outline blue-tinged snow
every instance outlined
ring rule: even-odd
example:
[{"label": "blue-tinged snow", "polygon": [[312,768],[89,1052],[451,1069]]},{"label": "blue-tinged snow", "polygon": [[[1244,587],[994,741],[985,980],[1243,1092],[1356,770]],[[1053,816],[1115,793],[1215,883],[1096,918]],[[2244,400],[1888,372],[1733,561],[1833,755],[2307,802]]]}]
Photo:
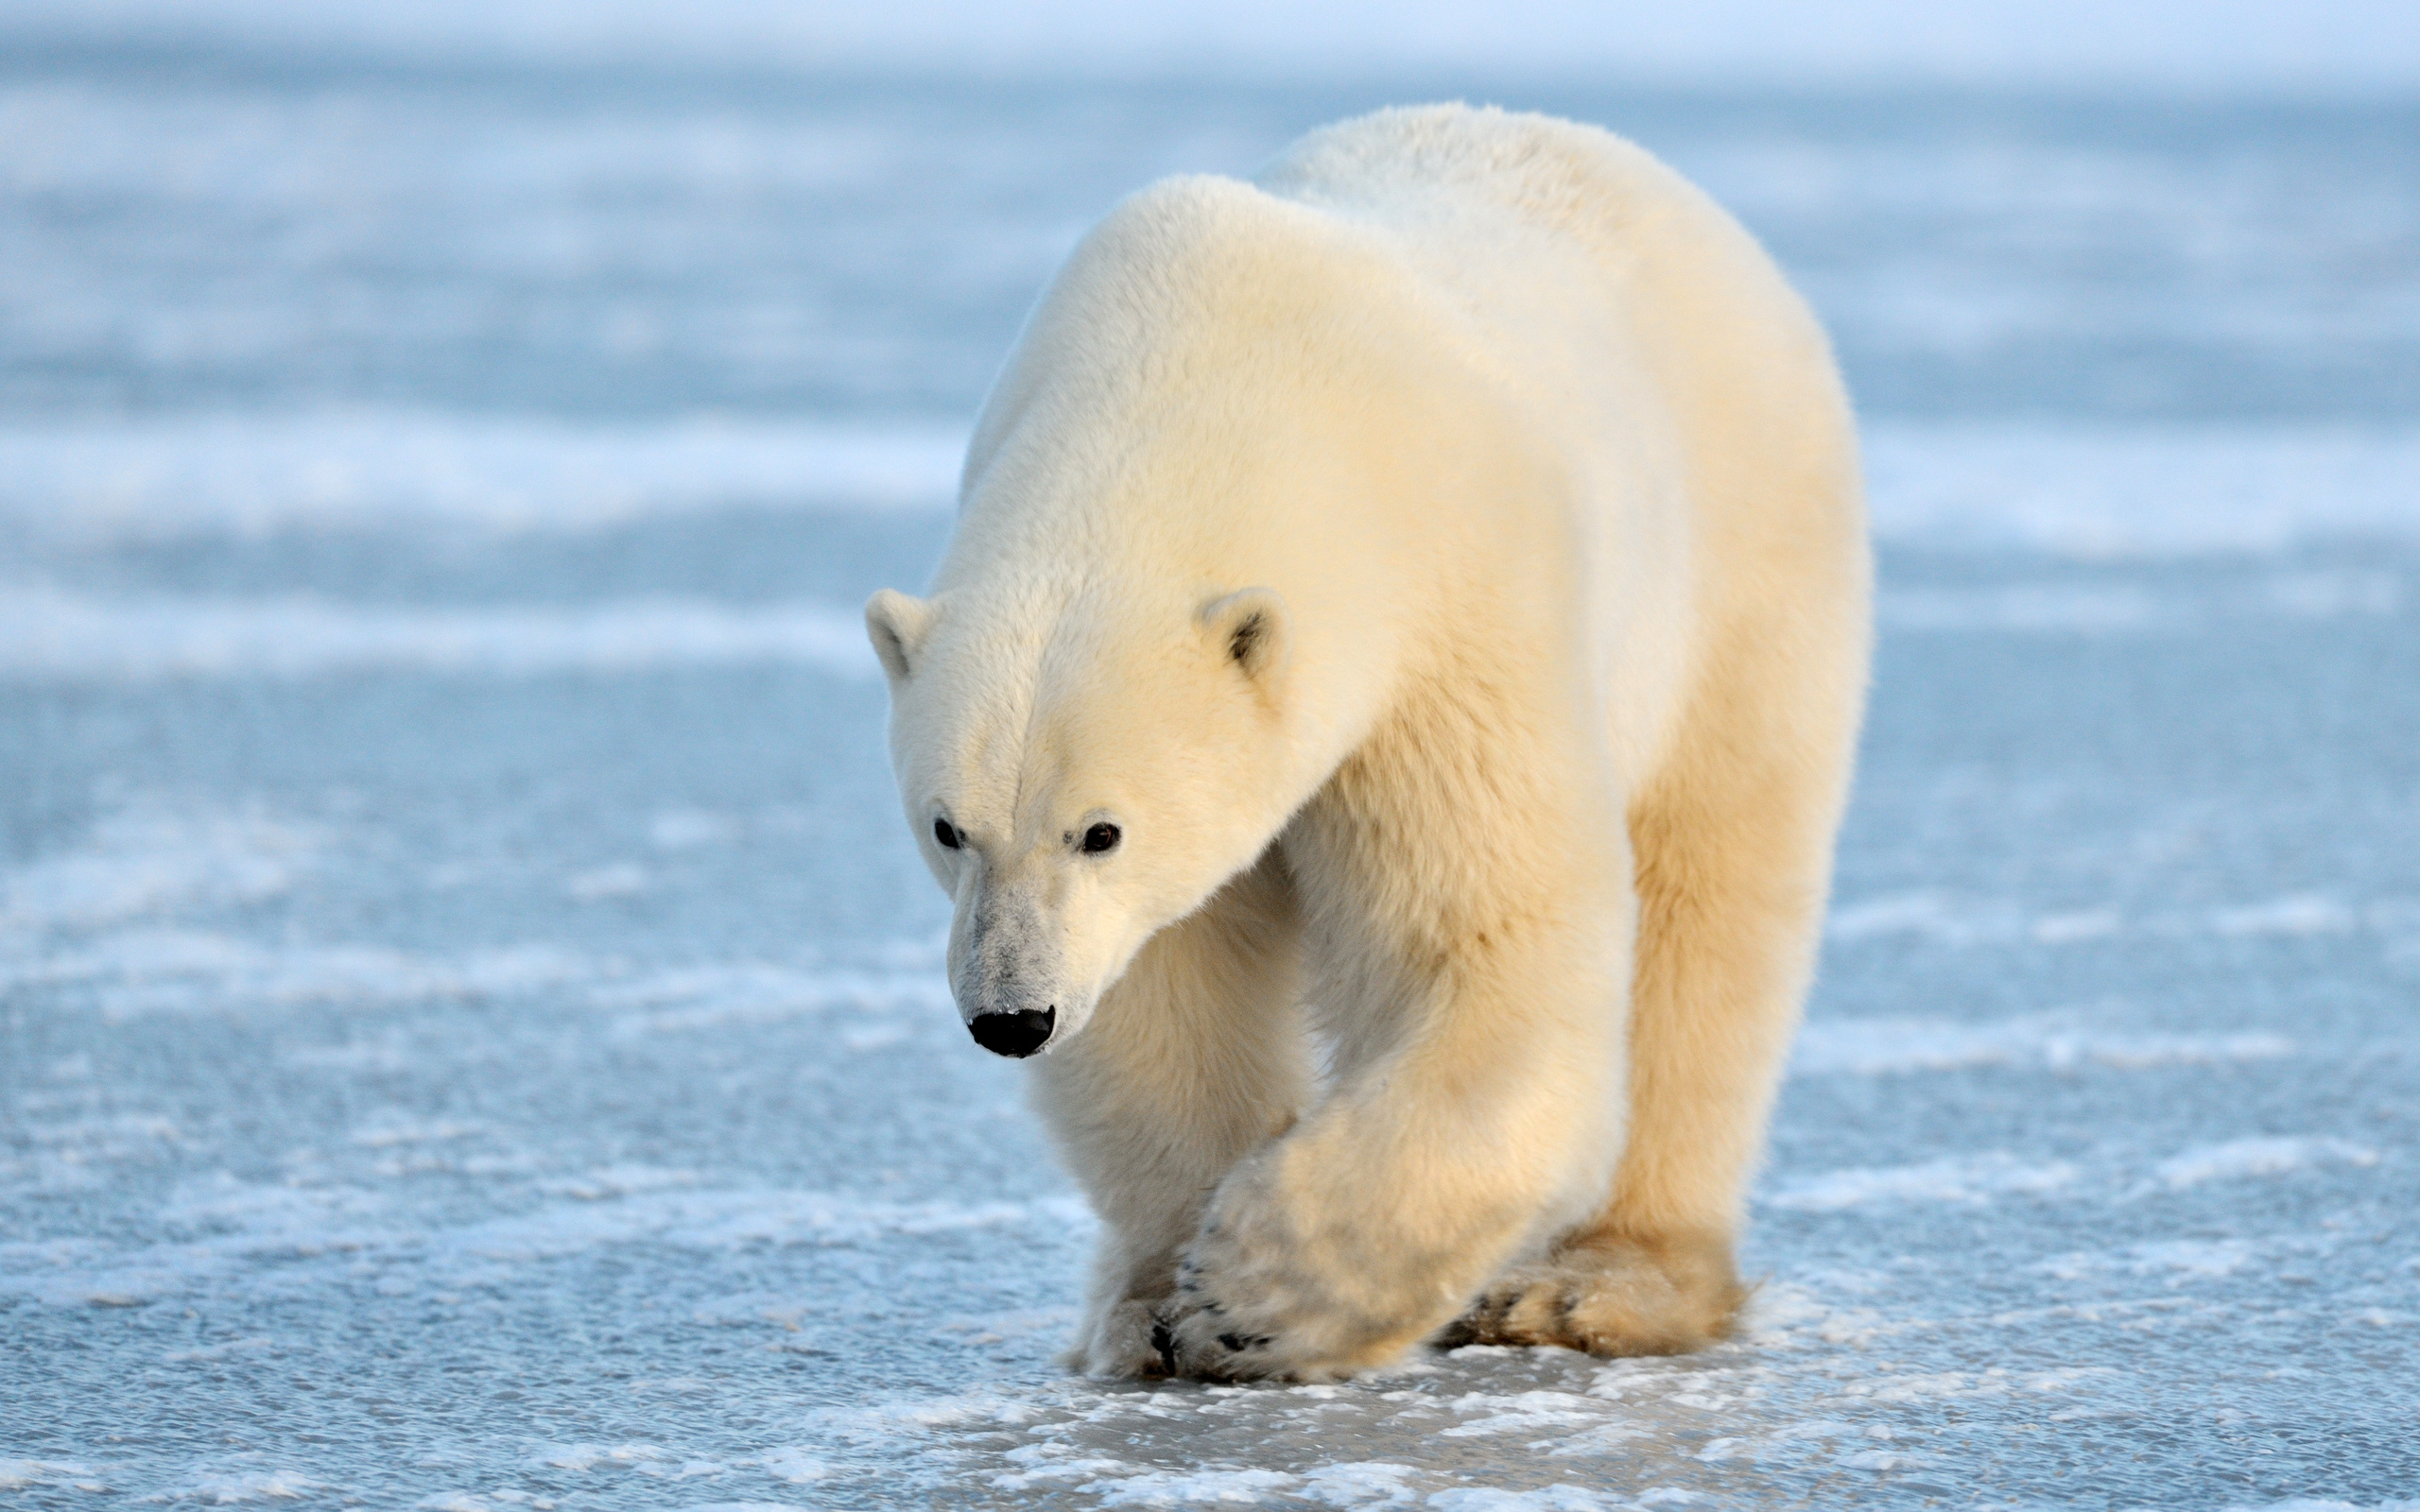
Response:
[{"label": "blue-tinged snow", "polygon": [[1822,973],[1782,1099],[1744,1259],[1762,1284],[1741,1340],[1685,1360],[1470,1349],[1335,1387],[1114,1386],[1056,1370],[1093,1228],[1022,1105],[1018,1072],[966,1040],[938,971],[945,912],[897,816],[856,607],[873,586],[917,584],[940,545],[970,411],[1040,278],[1115,195],[1164,171],[1245,170],[1301,129],[1396,94],[1393,88],[926,82],[503,55],[370,67],[262,35],[197,56],[48,40],[0,54],[0,1502],[29,1506],[268,1503],[418,1507],[1426,1506],[1459,1512],[1772,1505],[2396,1508],[2420,1499],[2420,116],[2409,104],[1575,89],[1501,93],[1628,129],[1737,205],[1824,308],[1865,408],[1882,573],[1874,712]]}]

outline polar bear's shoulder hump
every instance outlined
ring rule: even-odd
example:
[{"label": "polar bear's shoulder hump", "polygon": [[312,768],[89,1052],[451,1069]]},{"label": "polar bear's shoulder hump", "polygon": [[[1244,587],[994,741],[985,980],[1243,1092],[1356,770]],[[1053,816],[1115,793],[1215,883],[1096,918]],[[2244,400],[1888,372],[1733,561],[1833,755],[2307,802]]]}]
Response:
[{"label": "polar bear's shoulder hump", "polygon": [[1316,204],[1361,206],[1443,194],[1486,201],[1537,222],[1579,232],[1612,215],[1651,204],[1697,203],[1703,198],[1686,181],[1636,144],[1599,128],[1532,113],[1450,104],[1388,109],[1337,124],[1305,136],[1255,180],[1273,194]]}]

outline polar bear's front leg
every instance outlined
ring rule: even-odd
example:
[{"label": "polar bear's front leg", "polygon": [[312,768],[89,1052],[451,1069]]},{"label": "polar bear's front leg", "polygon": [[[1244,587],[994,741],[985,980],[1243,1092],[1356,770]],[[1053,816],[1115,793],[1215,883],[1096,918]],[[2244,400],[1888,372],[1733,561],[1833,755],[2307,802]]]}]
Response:
[{"label": "polar bear's front leg", "polygon": [[1303,1107],[1306,1079],[1300,1031],[1299,927],[1283,865],[1273,854],[1222,889],[1206,906],[1150,940],[1080,1035],[1034,1062],[1036,1103],[1103,1225],[1082,1322],[1062,1361],[1083,1374],[1130,1376],[1163,1373],[1152,1330],[1173,1297],[1179,1251],[1196,1230],[1207,1196],[1240,1157],[1285,1128]]},{"label": "polar bear's front leg", "polygon": [[[1334,1046],[1332,1091],[1298,1127],[1244,1160],[1221,1182],[1180,1266],[1178,1301],[1164,1314],[1155,1341],[1170,1372],[1218,1378],[1328,1378],[1383,1363],[1453,1319],[1508,1262],[1601,1204],[1621,1147],[1625,1082],[1624,1028],[1634,914],[1624,832],[1587,823],[1612,805],[1539,780],[1530,792],[1480,789],[1458,804],[1414,802],[1426,824],[1406,823],[1403,765],[1356,760],[1290,831],[1286,843],[1308,923],[1313,1002]],[[1509,811],[1505,797],[1529,797],[1558,822]],[[1530,769],[1550,778],[1556,764],[1536,759]]]}]

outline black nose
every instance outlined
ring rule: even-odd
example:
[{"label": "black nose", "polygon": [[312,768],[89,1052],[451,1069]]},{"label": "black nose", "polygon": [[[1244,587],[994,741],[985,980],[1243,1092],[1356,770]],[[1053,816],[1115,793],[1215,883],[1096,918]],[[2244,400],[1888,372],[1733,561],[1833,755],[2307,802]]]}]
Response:
[{"label": "black nose", "polygon": [[980,1046],[999,1056],[1021,1058],[1033,1055],[1048,1041],[1055,1024],[1055,1006],[1037,1011],[1031,1010],[977,1014],[969,1023],[970,1032]]}]

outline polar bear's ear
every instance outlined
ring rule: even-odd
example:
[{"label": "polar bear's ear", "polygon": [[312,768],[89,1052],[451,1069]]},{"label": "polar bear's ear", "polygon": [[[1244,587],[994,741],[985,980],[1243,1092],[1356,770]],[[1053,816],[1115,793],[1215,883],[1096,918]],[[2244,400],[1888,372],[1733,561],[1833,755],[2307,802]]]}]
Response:
[{"label": "polar bear's ear", "polygon": [[870,641],[890,678],[896,681],[909,678],[911,659],[918,654],[936,615],[935,604],[885,588],[874,593],[865,605],[865,619]]},{"label": "polar bear's ear", "polygon": [[1273,591],[1264,588],[1246,588],[1208,602],[1198,614],[1206,637],[1250,679],[1265,687],[1282,664],[1288,645],[1288,621],[1284,603]]}]

